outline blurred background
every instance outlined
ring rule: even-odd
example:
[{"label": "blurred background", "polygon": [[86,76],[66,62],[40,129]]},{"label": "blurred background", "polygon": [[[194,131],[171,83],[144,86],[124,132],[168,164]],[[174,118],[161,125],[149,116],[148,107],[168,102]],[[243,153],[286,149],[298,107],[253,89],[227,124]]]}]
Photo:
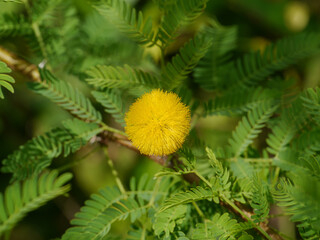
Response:
[{"label": "blurred background", "polygon": [[[193,35],[196,30],[210,18],[215,18],[222,26],[238,26],[238,43],[237,54],[241,54],[249,51],[262,50],[269,42],[291,34],[307,30],[320,30],[320,0],[295,1],[287,0],[210,0],[204,14],[191,26],[183,30],[176,43],[171,46],[168,53],[168,58],[175,53],[182,44]],[[67,158],[56,159],[51,167],[71,171],[74,175],[72,182],[72,189],[68,198],[62,197],[55,200],[28,215],[12,232],[12,240],[35,240],[52,239],[60,237],[69,226],[69,222],[90,195],[102,187],[114,185],[114,181],[102,149],[95,144],[89,145]],[[115,65],[127,64],[140,66],[154,70],[154,65],[150,64],[150,60],[156,64],[159,59],[159,53],[152,48],[145,50],[139,47],[117,31],[104,19],[95,12],[85,0],[70,0],[70,4],[74,6],[81,26],[78,33],[81,38],[81,44],[67,46],[72,62],[61,62],[56,65],[56,71],[60,71],[62,75],[68,72],[67,80],[76,85],[89,95],[90,90],[83,81],[83,73],[86,69],[99,63]],[[48,100],[35,94],[26,87],[27,78],[17,73],[12,73],[16,80],[14,95],[5,91],[5,99],[0,101],[0,159],[4,159],[9,154],[30,139],[60,125],[62,120],[69,119],[70,115]],[[146,172],[152,175],[162,167],[147,159],[114,143],[109,144],[109,154],[124,183],[128,184],[130,177],[139,176]],[[223,117],[210,117],[199,121],[194,129],[202,139],[214,146],[225,144],[238,119]],[[316,86],[320,84],[320,58],[316,57],[287,70],[286,74],[295,77],[302,88]],[[14,38],[0,38],[0,45],[16,53],[32,63],[38,64],[40,60],[35,56],[26,39]],[[165,0],[154,1],[150,0],[126,0],[138,9],[142,10],[146,16],[152,16],[155,23],[159,22],[160,12],[155,1],[165,4]],[[0,1],[0,15],[7,13],[26,13],[22,4]],[[9,183],[10,175],[0,173],[0,192]],[[123,229],[129,225],[125,223],[113,226],[112,232],[119,234],[124,233]],[[287,234],[294,236],[293,227],[289,225],[281,226]],[[103,119],[110,125],[121,128],[106,114]],[[126,47],[126,51],[121,50],[124,43]],[[101,106],[95,106],[103,112]],[[199,90],[199,96],[203,93]]]}]

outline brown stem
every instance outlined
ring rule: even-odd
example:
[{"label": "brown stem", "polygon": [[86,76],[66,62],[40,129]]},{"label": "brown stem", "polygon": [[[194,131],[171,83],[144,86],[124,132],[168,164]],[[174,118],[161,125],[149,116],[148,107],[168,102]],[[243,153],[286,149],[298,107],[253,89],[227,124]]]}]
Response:
[{"label": "brown stem", "polygon": [[[30,63],[20,58],[14,54],[5,49],[0,46],[0,60],[4,62],[13,70],[19,72],[28,77],[33,81],[37,82],[41,81],[39,72],[36,65]],[[115,133],[111,133],[106,131],[101,134],[101,138],[97,138],[102,144],[107,145],[109,141],[115,142],[127,148],[139,153],[138,149],[132,145],[132,144],[125,136]],[[167,156],[153,156],[148,156],[149,158],[160,165],[173,168]],[[260,223],[260,227],[269,234],[272,239],[281,240],[282,238],[275,232],[264,223]],[[185,180],[191,183],[199,184],[200,180],[195,174],[187,174],[183,176]],[[236,205],[251,218],[253,214],[251,211],[246,210],[244,206],[237,202],[235,202]],[[239,215],[234,209],[229,206],[225,203],[221,202],[221,205],[227,208],[231,211],[238,215]]]},{"label": "brown stem", "polygon": [[26,61],[20,58],[11,52],[5,49],[0,46],[0,60],[4,62],[14,71],[20,72],[22,74],[29,77],[32,81],[40,82],[41,80],[39,72],[37,66]]}]

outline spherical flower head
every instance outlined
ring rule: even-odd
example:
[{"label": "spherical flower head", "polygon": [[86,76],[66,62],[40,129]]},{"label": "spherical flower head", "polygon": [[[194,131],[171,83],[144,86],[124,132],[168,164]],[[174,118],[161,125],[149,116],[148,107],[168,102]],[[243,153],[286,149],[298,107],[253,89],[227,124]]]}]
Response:
[{"label": "spherical flower head", "polygon": [[147,155],[154,155],[161,156],[170,154],[178,150],[182,145],[190,129],[190,109],[184,104],[183,104],[177,94],[163,91],[159,89],[156,89],[141,96],[136,102],[132,104],[125,118],[126,124],[125,130],[133,145],[138,148],[141,153]]}]

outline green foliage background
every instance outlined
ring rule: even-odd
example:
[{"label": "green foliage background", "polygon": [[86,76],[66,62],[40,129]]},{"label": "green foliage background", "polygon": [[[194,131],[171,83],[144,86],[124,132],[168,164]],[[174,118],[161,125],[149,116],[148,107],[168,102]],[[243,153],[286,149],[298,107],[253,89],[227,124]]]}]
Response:
[{"label": "green foliage background", "polygon": [[[99,1],[16,0],[0,2],[0,141],[1,145],[0,204],[0,239],[181,239],[276,239],[274,235],[287,239],[320,239],[320,234],[320,88],[320,3],[316,0],[301,1],[281,0],[277,1],[261,0],[168,0],[138,1],[109,0]],[[192,110],[192,129],[182,149],[168,158],[168,166],[164,167],[116,143],[105,133],[122,134],[125,113],[134,99],[155,88],[176,92]],[[14,69],[4,57],[2,47],[39,68],[41,80],[31,81],[23,69]],[[197,178],[190,180],[186,174]]]}]

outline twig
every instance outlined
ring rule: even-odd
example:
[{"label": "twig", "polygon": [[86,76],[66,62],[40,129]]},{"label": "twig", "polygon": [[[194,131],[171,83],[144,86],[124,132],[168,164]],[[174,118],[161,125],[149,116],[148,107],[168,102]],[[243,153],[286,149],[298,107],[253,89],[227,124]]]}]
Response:
[{"label": "twig", "polygon": [[[37,22],[32,22],[31,26],[34,33],[39,44],[41,52],[46,61],[48,60],[48,54],[47,54],[45,46],[41,32],[39,28],[39,26]],[[28,0],[23,0],[23,2],[24,4],[30,19],[32,19],[32,14],[30,5]]]},{"label": "twig", "polygon": [[110,166],[112,174],[114,177],[116,181],[116,183],[118,187],[123,195],[126,195],[126,192],[124,187],[118,175],[118,173],[116,169],[115,170],[113,162],[110,157],[109,159],[108,152],[108,151],[106,147],[104,147],[104,152],[105,156],[107,159],[108,165]]},{"label": "twig", "polygon": [[14,71],[20,72],[22,74],[30,78],[32,81],[39,82],[41,81],[40,75],[36,65],[29,63],[26,61],[20,58],[11,52],[5,49],[0,46],[0,60],[4,62]]}]

